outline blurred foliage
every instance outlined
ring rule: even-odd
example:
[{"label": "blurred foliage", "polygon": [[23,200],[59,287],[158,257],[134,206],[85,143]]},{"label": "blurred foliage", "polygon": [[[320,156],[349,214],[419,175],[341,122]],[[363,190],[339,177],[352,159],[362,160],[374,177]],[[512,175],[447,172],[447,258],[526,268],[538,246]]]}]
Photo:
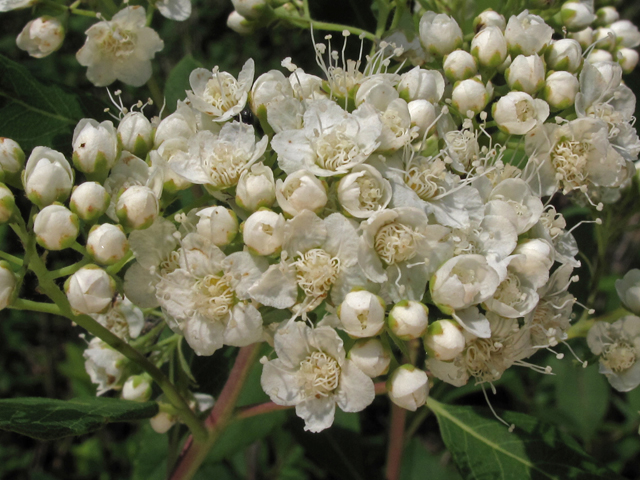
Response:
[{"label": "blurred foliage", "polygon": [[[338,413],[334,427],[319,434],[304,433],[302,421],[289,412],[277,412],[232,424],[209,455],[196,479],[377,479],[383,477],[390,406],[386,398],[379,398],[361,415]],[[625,395],[610,389],[581,338],[569,341],[577,356],[590,362],[586,370],[571,357],[566,346],[557,347],[566,357],[560,362],[552,352],[541,352],[532,359],[539,365],[551,365],[555,375],[544,376],[526,369],[510,369],[496,385],[497,393],[489,396],[494,407],[513,410],[554,425],[560,433],[575,437],[590,456],[629,480],[640,480],[640,436],[640,388]],[[109,479],[160,480],[174,461],[185,427],[174,428],[169,435],[157,435],[146,421],[135,424],[112,424],[95,433],[46,443],[0,430],[0,477],[4,480],[23,479],[44,480]],[[195,66],[214,67],[236,73],[247,58],[255,58],[257,73],[280,67],[281,60],[288,56],[305,71],[317,73],[310,35],[300,30],[263,29],[252,37],[240,37],[226,27],[226,19],[232,8],[229,0],[193,0],[194,10],[190,20],[176,24],[156,15],[153,24],[165,42],[165,49],[156,56],[154,77],[172,110],[188,84],[188,74]],[[96,391],[84,369],[82,331],[64,319],[6,309],[0,313],[0,398],[43,397],[62,399],[94,397]],[[71,90],[86,93],[107,104],[106,90],[93,87],[85,78],[85,69],[76,63],[75,53],[85,41],[83,33],[93,22],[87,18],[72,18],[62,50],[42,60],[33,59],[15,47],[15,36],[32,15],[28,10],[0,14],[0,53],[44,79],[52,79]],[[450,456],[440,436],[436,419],[427,409],[408,414],[406,446],[401,479],[459,480]],[[595,300],[596,315],[619,308],[613,282],[629,269],[640,267],[640,230],[623,231],[606,257],[607,274],[600,282]],[[375,30],[375,22],[368,0],[315,0],[311,2],[312,17]],[[201,392],[219,393],[232,360],[229,348],[204,359],[185,352]],[[456,389],[440,383],[432,389],[432,396],[440,401],[459,405],[486,406],[481,388],[471,385]],[[585,258],[595,258],[594,228],[587,224],[574,232]],[[253,371],[240,403],[249,404],[266,399],[259,389],[259,366]],[[582,278],[571,291],[582,301],[588,301],[590,271],[586,261],[577,272]],[[640,3],[628,0],[618,7],[623,16],[640,25]],[[147,88],[125,88],[123,96],[126,105],[151,95]],[[571,226],[586,218],[585,211],[574,207],[562,210]],[[0,249],[12,253],[16,248],[4,227],[0,227]],[[625,79],[630,87],[640,92],[640,74],[637,70]],[[347,54],[356,57],[360,43],[354,39],[348,46]],[[636,184],[628,195],[638,195]],[[631,218],[631,226],[640,219]]]}]

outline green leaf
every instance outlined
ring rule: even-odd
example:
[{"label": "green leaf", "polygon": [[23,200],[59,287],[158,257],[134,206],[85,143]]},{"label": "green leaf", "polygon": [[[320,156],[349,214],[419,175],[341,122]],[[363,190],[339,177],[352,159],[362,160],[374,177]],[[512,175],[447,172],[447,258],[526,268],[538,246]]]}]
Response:
[{"label": "green leaf", "polygon": [[420,441],[414,438],[409,443],[405,448],[403,452],[401,472],[401,480],[425,480],[425,472],[428,472],[427,480],[460,480],[461,478],[450,463],[448,468],[442,464],[440,456],[431,454]]},{"label": "green leaf", "polygon": [[80,119],[87,117],[99,119],[105,116],[103,110],[105,105],[88,95],[81,95],[66,87],[54,84],[48,80],[44,83],[35,78],[25,67],[0,55],[0,133],[0,137],[8,137],[18,142],[27,154],[36,146],[47,146],[61,151],[70,150],[73,130]]},{"label": "green leaf", "polygon": [[186,90],[191,89],[189,82],[189,76],[194,69],[202,67],[202,64],[191,56],[189,55],[183,58],[171,71],[165,85],[164,93],[166,101],[166,108],[171,113],[176,110],[176,105],[178,100],[184,100],[186,97]]},{"label": "green leaf", "polygon": [[509,434],[507,427],[496,420],[487,409],[446,405],[429,398],[428,405],[437,416],[443,440],[450,452],[463,478],[471,480],[613,480],[622,479],[609,470],[596,464],[582,449],[572,437],[557,431],[555,427],[545,424],[530,416],[513,412],[501,412],[502,417],[508,422],[516,425],[514,432]]},{"label": "green leaf", "polygon": [[156,433],[147,422],[136,434],[132,439],[133,451],[129,457],[133,459],[132,464],[133,469],[131,477],[131,480],[165,480],[167,476],[168,435]]},{"label": "green leaf", "polygon": [[17,398],[0,400],[0,429],[10,431],[41,440],[52,440],[74,435],[82,435],[99,429],[108,423],[138,420],[153,417],[158,411],[157,403],[151,402],[141,403],[116,399],[95,397],[70,400],[66,401],[46,398]]}]

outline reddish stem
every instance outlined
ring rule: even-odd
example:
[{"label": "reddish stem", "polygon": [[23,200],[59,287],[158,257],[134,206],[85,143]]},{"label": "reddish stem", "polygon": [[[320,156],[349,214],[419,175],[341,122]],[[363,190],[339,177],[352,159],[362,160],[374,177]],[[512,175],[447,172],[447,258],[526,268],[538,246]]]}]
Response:
[{"label": "reddish stem", "polygon": [[386,394],[387,392],[386,386],[386,382],[379,382],[374,384],[374,389],[376,397],[378,395]]},{"label": "reddish stem", "polygon": [[173,472],[169,478],[173,480],[186,480],[192,478],[204,460],[207,454],[217,439],[230,421],[239,395],[260,348],[260,344],[254,344],[240,349],[227,381],[224,386],[212,411],[205,421],[205,426],[209,434],[205,442],[196,442],[191,435],[187,440]]},{"label": "reddish stem", "polygon": [[272,402],[266,402],[261,404],[251,405],[239,410],[237,414],[235,415],[234,419],[244,419],[259,415],[281,410],[290,409],[294,406],[288,406],[278,405]]},{"label": "reddish stem", "polygon": [[391,403],[391,419],[387,457],[386,480],[399,480],[402,457],[406,414],[406,410],[398,406],[394,403]]}]

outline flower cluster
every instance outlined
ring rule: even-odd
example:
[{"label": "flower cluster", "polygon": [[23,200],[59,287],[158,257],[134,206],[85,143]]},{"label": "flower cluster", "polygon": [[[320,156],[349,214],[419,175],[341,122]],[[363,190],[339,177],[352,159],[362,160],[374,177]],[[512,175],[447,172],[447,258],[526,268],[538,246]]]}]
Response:
[{"label": "flower cluster", "polygon": [[[425,11],[419,22],[419,45],[388,38],[374,55],[348,60],[332,47],[330,34],[313,47],[324,78],[302,71],[288,58],[281,62],[286,71],[272,70],[255,78],[254,62],[247,61],[237,77],[221,70],[194,69],[189,78],[191,88],[169,116],[148,120],[141,105],[130,111],[121,106],[117,122],[82,119],[74,130],[71,162],[61,153],[42,146],[34,149],[22,170],[22,185],[29,200],[39,209],[32,226],[39,246],[51,251],[72,247],[85,253],[88,261],[69,274],[64,288],[72,310],[90,316],[127,342],[140,341],[153,350],[155,327],[145,329],[143,310],[159,317],[198,355],[211,355],[225,345],[239,347],[264,341],[274,346],[274,357],[263,356],[262,387],[275,404],[293,406],[311,432],[331,426],[336,405],[347,412],[364,410],[374,399],[374,378],[386,376],[389,398],[410,411],[424,404],[434,377],[453,385],[494,383],[514,364],[550,373],[525,361],[539,349],[549,349],[566,340],[575,299],[568,289],[576,266],[577,244],[562,215],[545,198],[561,192],[601,211],[603,203],[615,201],[631,180],[640,145],[633,123],[635,97],[621,81],[640,37],[634,26],[568,1],[561,9],[565,28],[574,31],[600,21],[593,45],[583,29],[563,39],[540,17],[525,11],[508,19],[490,10],[477,17],[475,37],[465,44],[461,28],[450,16]],[[145,25],[141,7],[128,7],[108,21],[95,24],[78,56],[95,84],[105,85],[117,78],[138,85],[148,76],[149,59],[162,43]],[[593,329],[589,341],[606,374],[628,386],[635,381],[637,348],[636,316],[621,325]],[[125,396],[145,398],[149,385],[121,354],[95,338],[85,353],[87,368],[100,393],[121,388]],[[4,143],[0,163],[8,178],[21,169],[25,155],[9,141]],[[418,363],[390,346],[406,343],[425,347]],[[4,305],[10,303],[16,280],[3,265]],[[235,2],[237,11],[249,18],[265,6],[260,2]],[[15,210],[11,191],[3,186],[1,205],[8,222]],[[158,342],[157,363],[163,364],[168,341]],[[238,119],[247,104],[253,113],[253,124]],[[198,199],[174,204],[189,189]],[[636,306],[636,295],[627,289],[623,301]],[[605,45],[618,62],[601,54]],[[418,65],[404,69],[403,58]]]}]

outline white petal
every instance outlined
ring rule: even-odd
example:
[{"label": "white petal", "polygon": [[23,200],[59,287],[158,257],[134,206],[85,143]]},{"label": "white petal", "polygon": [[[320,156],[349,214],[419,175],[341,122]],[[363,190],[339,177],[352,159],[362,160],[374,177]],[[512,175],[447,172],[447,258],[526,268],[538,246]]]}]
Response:
[{"label": "white petal", "polygon": [[333,422],[335,414],[335,403],[334,398],[330,397],[310,398],[296,405],[296,414],[301,418],[305,420],[305,425],[304,430],[316,433],[330,427]]},{"label": "white petal", "polygon": [[337,405],[345,412],[357,412],[361,411],[373,402],[375,395],[374,385],[372,379],[365,374],[350,360],[346,360],[341,367],[341,373],[338,390],[335,393]]}]

